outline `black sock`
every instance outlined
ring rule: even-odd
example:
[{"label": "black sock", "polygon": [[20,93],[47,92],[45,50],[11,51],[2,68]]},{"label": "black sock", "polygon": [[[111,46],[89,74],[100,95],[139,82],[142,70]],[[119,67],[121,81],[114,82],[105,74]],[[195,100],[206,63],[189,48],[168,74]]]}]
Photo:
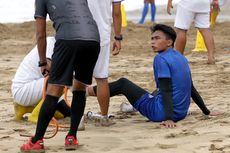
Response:
[{"label": "black sock", "polygon": [[39,140],[43,139],[45,133],[49,123],[52,118],[53,117],[57,107],[57,104],[59,97],[49,96],[51,95],[46,95],[46,97],[42,105],[39,113],[37,125],[36,130],[35,136],[32,138],[32,142],[35,143]]},{"label": "black sock", "polygon": [[71,111],[70,108],[66,103],[64,99],[62,100],[59,102],[58,102],[57,106],[57,110],[65,116],[63,117],[70,117],[70,115]]},{"label": "black sock", "polygon": [[71,124],[69,134],[68,132],[67,136],[74,136],[76,139],[77,130],[81,119],[84,113],[85,106],[86,100],[85,91],[73,91],[73,95],[71,107]]},{"label": "black sock", "polygon": [[[125,78],[120,78],[119,80],[109,83],[109,85],[110,97],[117,96],[115,95],[123,94],[128,100],[132,105],[144,94],[148,92],[147,91],[140,87],[135,84],[129,80]],[[95,94],[97,95],[97,86],[94,86],[93,89]]]}]

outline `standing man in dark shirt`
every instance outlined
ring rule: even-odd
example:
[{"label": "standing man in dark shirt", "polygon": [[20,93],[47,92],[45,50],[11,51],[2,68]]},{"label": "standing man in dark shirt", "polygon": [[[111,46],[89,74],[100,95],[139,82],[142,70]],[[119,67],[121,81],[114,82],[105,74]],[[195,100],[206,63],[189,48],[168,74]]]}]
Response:
[{"label": "standing man in dark shirt", "polygon": [[[57,103],[60,96],[62,95],[63,87],[73,85],[73,95],[71,109],[71,123],[69,132],[66,137],[65,142],[65,146],[67,150],[74,150],[78,145],[76,137],[79,123],[84,112],[86,98],[85,95],[86,85],[92,84],[92,73],[100,51],[100,41],[98,29],[90,11],[86,0],[35,0],[36,7],[35,11],[37,43],[39,55],[38,67],[41,67],[41,71],[44,76],[49,75],[47,93],[45,100],[41,108],[37,124],[35,136],[30,139],[27,143],[21,146],[21,152],[44,152],[43,139],[46,129],[57,107]],[[46,56],[46,19],[47,13],[53,22],[53,26],[56,31],[56,41],[52,58],[52,65],[50,70],[47,65]],[[74,80],[73,79],[73,72],[75,73]]]}]

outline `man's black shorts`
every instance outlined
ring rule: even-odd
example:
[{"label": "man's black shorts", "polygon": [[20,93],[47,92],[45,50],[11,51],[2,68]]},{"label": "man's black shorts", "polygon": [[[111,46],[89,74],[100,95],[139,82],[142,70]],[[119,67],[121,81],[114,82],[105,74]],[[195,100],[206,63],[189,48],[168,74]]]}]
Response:
[{"label": "man's black shorts", "polygon": [[75,79],[85,84],[91,84],[92,82],[92,76],[94,68],[95,65],[100,51],[100,43],[95,41],[77,40],[57,40],[55,44],[54,50],[54,54],[52,56],[52,63],[51,70],[49,76],[48,83],[53,84],[72,86],[73,76],[73,72],[75,72]]}]

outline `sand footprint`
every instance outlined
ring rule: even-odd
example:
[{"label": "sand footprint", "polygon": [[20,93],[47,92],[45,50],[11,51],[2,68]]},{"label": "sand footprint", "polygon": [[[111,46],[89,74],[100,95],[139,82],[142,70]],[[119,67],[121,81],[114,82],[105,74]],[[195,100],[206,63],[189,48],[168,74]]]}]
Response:
[{"label": "sand footprint", "polygon": [[164,144],[158,143],[154,146],[162,149],[164,149],[177,148],[177,144]]},{"label": "sand footprint", "polygon": [[228,150],[228,153],[230,149],[230,145],[222,145],[224,146],[216,144],[211,144],[209,148],[209,151],[220,151],[224,152]]},{"label": "sand footprint", "polygon": [[165,136],[165,138],[175,138],[188,136],[193,135],[197,135],[198,133],[199,132],[189,129],[185,129],[180,132],[178,133],[171,133]]},{"label": "sand footprint", "polygon": [[224,149],[225,148],[216,144],[211,144],[209,148],[209,151],[218,151],[216,150],[220,151],[223,151]]},{"label": "sand footprint", "polygon": [[223,139],[221,138],[218,138],[216,139],[210,141],[214,143],[217,142],[223,142]]}]

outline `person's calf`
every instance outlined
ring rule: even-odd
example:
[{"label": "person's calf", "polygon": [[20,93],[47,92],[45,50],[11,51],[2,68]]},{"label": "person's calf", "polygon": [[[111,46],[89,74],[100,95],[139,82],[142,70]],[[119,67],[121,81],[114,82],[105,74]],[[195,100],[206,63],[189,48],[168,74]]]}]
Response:
[{"label": "person's calf", "polygon": [[96,88],[96,86],[88,86],[86,89],[86,96],[96,96],[96,93],[94,92],[94,88]]},{"label": "person's calf", "polygon": [[176,40],[175,44],[176,46],[175,45],[176,50],[182,53],[183,55],[184,53],[184,52],[186,44],[187,38],[186,39],[187,31],[188,30],[184,30],[182,29],[176,28],[177,37]]},{"label": "person's calf", "polygon": [[102,117],[103,116],[107,117],[109,108],[109,104],[110,96],[109,86],[107,78],[96,78],[97,85],[96,92],[97,97],[100,107]]},{"label": "person's calf", "polygon": [[63,99],[59,102],[58,102],[57,106],[57,110],[61,113],[62,113],[64,117],[69,117],[71,112],[70,108],[66,103],[64,99]]},{"label": "person's calf", "polygon": [[36,143],[37,140],[42,140],[44,136],[46,129],[47,128],[50,121],[52,117],[53,117],[57,107],[57,104],[59,97],[52,96],[50,95],[46,95],[45,99],[41,107],[39,114],[37,125],[35,136],[32,138],[32,142],[35,143]]},{"label": "person's calf", "polygon": [[215,46],[213,37],[212,33],[209,28],[199,28],[199,30],[202,35],[204,39],[205,46],[207,47],[208,53],[208,60],[207,64],[215,64],[214,51],[215,53]]},{"label": "person's calf", "polygon": [[85,91],[73,91],[73,95],[71,107],[71,125],[69,133],[68,132],[67,136],[72,136],[76,137],[78,127],[81,119],[84,113],[86,99],[85,95]]}]

